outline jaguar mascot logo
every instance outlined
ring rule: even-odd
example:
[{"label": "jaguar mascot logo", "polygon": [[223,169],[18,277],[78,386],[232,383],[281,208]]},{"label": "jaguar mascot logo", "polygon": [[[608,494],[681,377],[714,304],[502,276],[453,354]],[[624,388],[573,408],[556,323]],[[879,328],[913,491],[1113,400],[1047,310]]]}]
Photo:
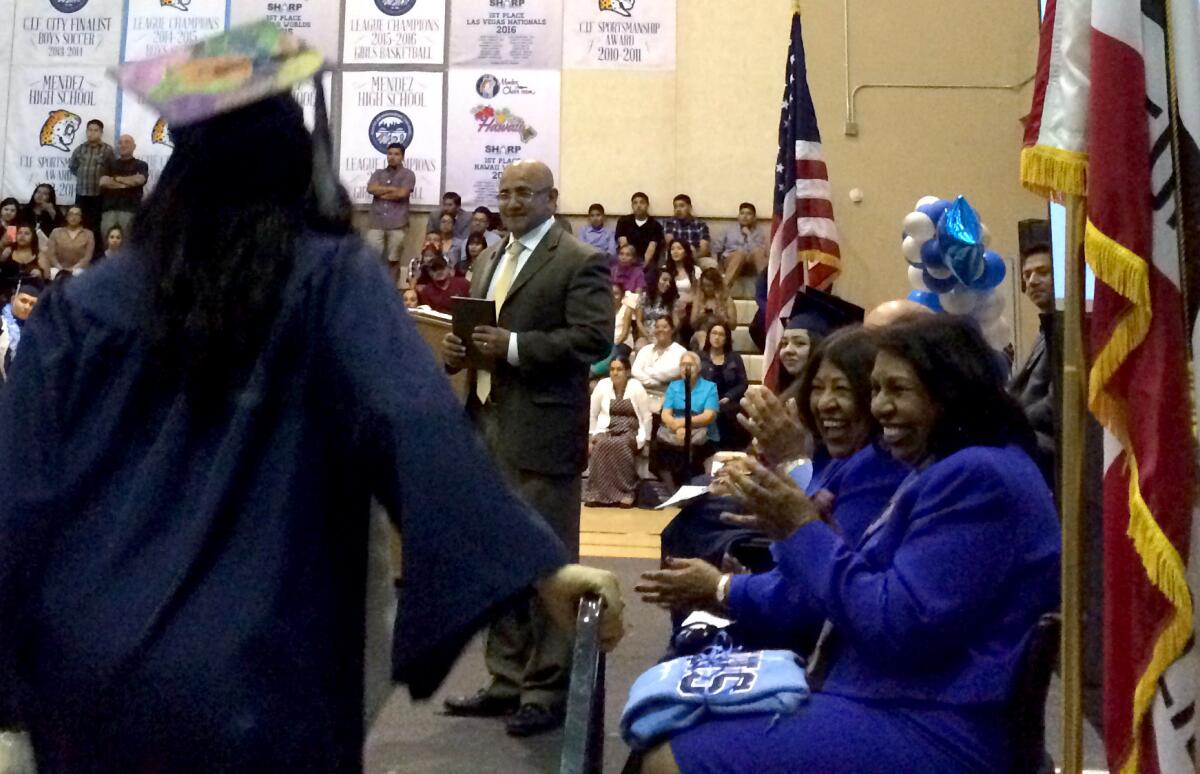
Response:
[{"label": "jaguar mascot logo", "polygon": [[83,123],[81,117],[69,111],[60,109],[51,111],[40,132],[40,146],[54,148],[64,152],[70,152],[78,131]]}]

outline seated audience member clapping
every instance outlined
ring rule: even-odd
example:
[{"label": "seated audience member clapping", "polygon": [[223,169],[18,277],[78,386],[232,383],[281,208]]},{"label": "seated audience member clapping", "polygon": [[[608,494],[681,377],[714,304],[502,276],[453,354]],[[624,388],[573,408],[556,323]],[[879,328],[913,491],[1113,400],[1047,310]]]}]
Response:
[{"label": "seated audience member clapping", "polygon": [[657,414],[661,410],[665,393],[669,384],[680,377],[681,358],[688,351],[674,340],[675,329],[671,316],[658,317],[653,326],[653,341],[639,350],[633,361],[632,375],[645,389],[649,396],[652,410]]},{"label": "seated audience member clapping", "polygon": [[1037,442],[1018,404],[1005,393],[994,366],[994,357],[973,322],[939,315],[878,331],[879,349],[872,373],[872,410],[889,453],[912,470],[886,508],[852,545],[788,476],[750,460],[721,471],[720,483],[752,515],[729,518],[758,527],[776,540],[779,570],[788,587],[752,613],[733,599],[735,578],[723,583],[716,603],[733,607],[737,615],[769,613],[793,631],[825,625],[808,673],[815,690],[806,706],[788,717],[751,716],[708,721],[680,733],[648,755],[642,771],[1008,771],[1011,753],[1006,709],[1029,634],[1039,617],[1058,606],[1060,537],[1052,498],[1029,454]]},{"label": "seated audience member clapping", "polygon": [[618,505],[629,508],[633,505],[638,484],[637,457],[651,436],[652,415],[647,394],[641,385],[630,377],[631,366],[627,354],[614,356],[609,365],[609,376],[598,382],[592,393],[589,429],[589,465],[584,500],[591,505]]},{"label": "seated audience member clapping", "polygon": [[[681,378],[669,384],[662,404],[661,423],[656,435],[652,455],[655,469],[668,487],[672,488],[700,473],[704,462],[715,451],[719,436],[716,422],[719,408],[716,385],[700,376],[700,357],[694,352],[685,352],[680,359]],[[687,397],[690,392],[691,435],[687,435]]]},{"label": "seated audience member clapping", "polygon": [[741,355],[733,350],[730,328],[722,322],[716,322],[708,329],[701,357],[701,375],[716,385],[720,404],[718,420],[719,448],[731,450],[744,448],[749,442],[749,437],[737,420],[741,400],[748,388],[748,380]]},{"label": "seated audience member clapping", "polygon": [[441,242],[438,234],[434,233],[429,235],[419,255],[413,258],[409,265],[407,276],[408,285],[416,286],[430,282],[429,266],[435,258],[444,257],[440,247]]},{"label": "seated audience member clapping", "polygon": [[427,282],[417,285],[417,294],[421,305],[426,305],[435,311],[450,314],[453,304],[452,297],[470,295],[470,284],[465,278],[455,275],[448,265],[445,258],[438,256],[433,256],[427,266],[429,278]]}]

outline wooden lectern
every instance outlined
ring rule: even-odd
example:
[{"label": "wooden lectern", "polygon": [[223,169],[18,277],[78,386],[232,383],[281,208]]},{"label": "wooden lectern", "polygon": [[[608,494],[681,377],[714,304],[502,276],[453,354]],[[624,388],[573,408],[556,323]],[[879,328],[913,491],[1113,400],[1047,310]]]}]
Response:
[{"label": "wooden lectern", "polygon": [[[441,352],[441,343],[446,333],[452,332],[452,319],[450,315],[444,314],[426,309],[409,309],[409,314],[419,330],[421,336],[431,349],[438,363],[443,363]],[[448,375],[455,394],[465,405],[468,382],[466,370],[453,375]]]}]

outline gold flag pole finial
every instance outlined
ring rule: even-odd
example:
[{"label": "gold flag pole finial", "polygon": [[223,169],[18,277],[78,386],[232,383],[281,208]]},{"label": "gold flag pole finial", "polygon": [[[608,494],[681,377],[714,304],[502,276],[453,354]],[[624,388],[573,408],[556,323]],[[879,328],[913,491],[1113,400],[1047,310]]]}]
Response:
[{"label": "gold flag pole finial", "polygon": [[792,8],[794,14],[801,14],[801,0],[792,0]]}]

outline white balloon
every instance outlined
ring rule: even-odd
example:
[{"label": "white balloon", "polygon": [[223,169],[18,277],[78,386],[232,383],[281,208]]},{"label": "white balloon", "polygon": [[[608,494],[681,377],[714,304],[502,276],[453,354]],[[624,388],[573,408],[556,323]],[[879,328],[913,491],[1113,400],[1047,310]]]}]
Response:
[{"label": "white balloon", "polygon": [[925,268],[931,276],[936,279],[948,279],[953,274],[949,267],[945,266],[937,267],[938,266],[927,265]]},{"label": "white balloon", "polygon": [[985,248],[990,247],[992,239],[992,235],[986,224],[981,224],[981,242]]},{"label": "white balloon", "polygon": [[940,294],[939,299],[944,310],[951,314],[966,315],[971,313],[976,302],[975,294],[964,288],[956,288],[948,292]]},{"label": "white balloon", "polygon": [[1012,326],[1006,318],[1000,317],[985,327],[983,331],[985,339],[990,346],[997,350],[1002,350],[1012,343],[1012,337],[1013,333]]},{"label": "white balloon", "polygon": [[923,240],[919,241],[910,235],[905,237],[902,243],[902,251],[906,259],[912,263],[919,263],[921,256],[921,247]]},{"label": "white balloon", "polygon": [[922,270],[910,265],[907,270],[907,274],[910,285],[914,290],[923,291],[929,291],[928,287],[924,283]]},{"label": "white balloon", "polygon": [[921,207],[926,205],[933,204],[939,201],[939,197],[930,195],[922,197],[916,202],[914,209]]},{"label": "white balloon", "polygon": [[904,231],[909,235],[913,237],[919,242],[923,242],[934,237],[936,231],[936,227],[932,220],[925,213],[919,212],[911,212],[905,218],[903,222]]},{"label": "white balloon", "polygon": [[1007,300],[1004,294],[997,289],[994,289],[984,296],[990,312],[994,310],[994,315],[998,316],[1003,313],[1008,304]]},{"label": "white balloon", "polygon": [[[1003,299],[994,291],[989,291],[982,293],[977,293],[977,299],[973,315],[981,324],[985,326],[1000,317],[1004,309]],[[998,298],[1001,303],[996,303]]]}]

